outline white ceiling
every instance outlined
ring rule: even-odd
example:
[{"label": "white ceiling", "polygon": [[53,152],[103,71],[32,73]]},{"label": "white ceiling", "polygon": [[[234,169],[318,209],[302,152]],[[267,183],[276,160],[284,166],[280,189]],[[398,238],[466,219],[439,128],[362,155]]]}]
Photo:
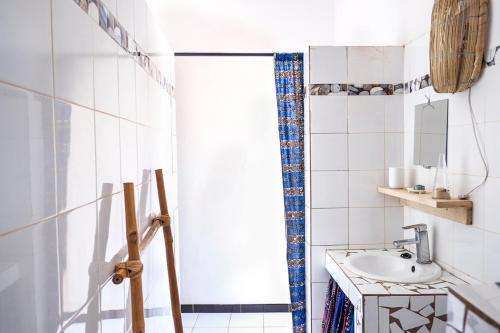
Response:
[{"label": "white ceiling", "polygon": [[154,14],[158,19],[170,43],[176,52],[247,52],[304,51],[308,45],[401,45],[429,30],[430,24],[430,16],[433,0],[211,0],[147,0]]}]

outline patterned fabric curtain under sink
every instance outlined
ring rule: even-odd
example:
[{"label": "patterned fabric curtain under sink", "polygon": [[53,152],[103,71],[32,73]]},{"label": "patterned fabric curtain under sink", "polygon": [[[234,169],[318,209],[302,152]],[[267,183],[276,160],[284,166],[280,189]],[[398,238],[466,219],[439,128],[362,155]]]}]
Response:
[{"label": "patterned fabric curtain under sink", "polygon": [[304,180],[304,65],[302,53],[274,54],[276,92],[279,124],[279,134],[281,153],[287,243],[287,255],[288,271],[294,333],[301,333],[306,332],[305,285],[305,215]]},{"label": "patterned fabric curtain under sink", "polygon": [[354,307],[350,301],[335,281],[331,278],[329,282],[328,288],[326,296],[325,306],[322,324],[322,329],[321,333],[354,333]]}]

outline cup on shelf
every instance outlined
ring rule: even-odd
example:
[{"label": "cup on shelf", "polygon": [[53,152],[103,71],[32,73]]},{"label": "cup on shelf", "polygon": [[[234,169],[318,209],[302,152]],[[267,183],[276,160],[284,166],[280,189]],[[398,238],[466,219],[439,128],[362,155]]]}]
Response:
[{"label": "cup on shelf", "polygon": [[388,186],[395,189],[404,188],[405,182],[405,172],[404,168],[396,167],[390,167],[389,169]]}]

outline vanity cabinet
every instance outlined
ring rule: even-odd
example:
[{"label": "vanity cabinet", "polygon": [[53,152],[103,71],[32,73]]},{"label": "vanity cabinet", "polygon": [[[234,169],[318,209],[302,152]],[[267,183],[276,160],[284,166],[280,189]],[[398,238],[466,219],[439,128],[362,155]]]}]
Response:
[{"label": "vanity cabinet", "polygon": [[[355,274],[345,267],[344,262],[350,255],[374,250],[331,250],[326,252],[325,265],[327,270],[353,304],[355,309],[355,333],[373,333],[426,332],[437,333],[446,332],[447,312],[447,302],[448,288],[467,283],[448,272],[444,271],[439,279],[428,283],[414,284],[399,284],[369,279]],[[398,249],[381,251],[403,251]]]}]

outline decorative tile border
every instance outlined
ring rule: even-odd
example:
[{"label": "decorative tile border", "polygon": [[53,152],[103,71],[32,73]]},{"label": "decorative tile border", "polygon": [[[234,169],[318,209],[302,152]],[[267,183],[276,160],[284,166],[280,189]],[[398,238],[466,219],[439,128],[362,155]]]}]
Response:
[{"label": "decorative tile border", "polygon": [[281,312],[285,313],[287,312],[291,312],[291,304],[181,304],[181,312],[184,313],[258,313]]},{"label": "decorative tile border", "polygon": [[365,96],[370,95],[374,96],[381,95],[394,95],[395,93],[394,84],[350,84],[348,87],[348,95],[355,96]]},{"label": "decorative tile border", "polygon": [[415,92],[428,87],[432,86],[432,81],[430,77],[430,74],[426,74],[426,75],[419,77],[409,81],[404,84],[404,93],[407,94]]},{"label": "decorative tile border", "polygon": [[399,84],[342,84],[338,83],[336,84],[313,84],[309,85],[309,91],[311,96],[343,96],[347,95],[352,96],[369,96],[392,95],[400,95],[404,93],[403,86],[405,85],[401,83]]},{"label": "decorative tile border", "polygon": [[125,51],[134,57],[136,63],[140,65],[170,96],[174,96],[174,88],[172,84],[168,83],[165,76],[155,65],[136,41],[132,39],[131,35],[126,30],[118,21],[103,3],[102,0],[73,0],[83,11],[93,19],[98,21],[99,26]]},{"label": "decorative tile border", "polygon": [[343,95],[347,95],[347,84],[310,84],[309,87],[309,91],[310,95],[318,96],[323,95],[337,95],[341,96]]}]

